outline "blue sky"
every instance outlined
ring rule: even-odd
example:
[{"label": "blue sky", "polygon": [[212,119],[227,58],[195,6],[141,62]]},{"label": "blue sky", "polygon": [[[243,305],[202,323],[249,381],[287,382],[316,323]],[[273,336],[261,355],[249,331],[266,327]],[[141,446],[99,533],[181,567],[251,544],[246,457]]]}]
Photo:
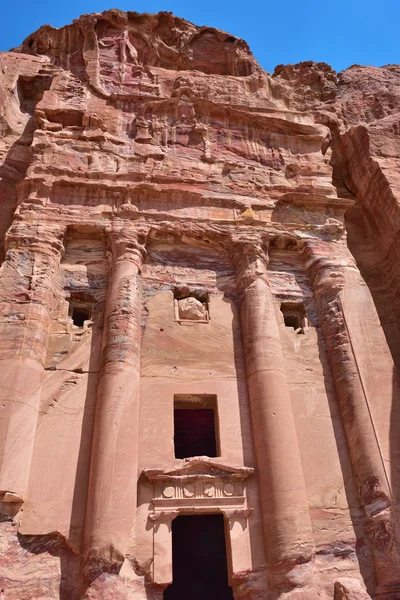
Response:
[{"label": "blue sky", "polygon": [[270,73],[278,63],[294,63],[306,60],[329,62],[338,72],[355,63],[379,66],[390,63],[400,63],[400,0],[309,0],[138,0],[132,3],[121,0],[66,0],[21,0],[17,1],[3,0],[0,41],[0,50],[7,50],[20,44],[25,37],[45,23],[58,27],[64,26],[83,13],[98,12],[114,7],[124,10],[153,13],[162,10],[170,11],[197,24],[217,27],[245,39],[258,61]]}]

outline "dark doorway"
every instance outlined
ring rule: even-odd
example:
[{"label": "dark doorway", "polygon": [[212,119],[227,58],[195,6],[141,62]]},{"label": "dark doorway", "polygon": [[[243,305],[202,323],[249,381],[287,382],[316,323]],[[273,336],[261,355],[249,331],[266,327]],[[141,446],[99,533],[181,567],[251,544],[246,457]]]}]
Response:
[{"label": "dark doorway", "polygon": [[211,514],[209,515],[186,515],[178,516],[172,523],[173,583],[164,591],[164,600],[217,600],[233,600],[232,588],[228,586],[227,562],[225,541],[224,522],[222,514]]},{"label": "dark doorway", "polygon": [[70,312],[73,322],[74,325],[82,328],[83,326],[85,321],[90,319],[90,314],[89,310],[75,307],[71,307],[71,311]]},{"label": "dark doorway", "polygon": [[213,409],[209,408],[191,408],[175,408],[174,413],[174,441],[175,457],[180,459],[199,456],[217,457],[217,446],[215,430],[215,414]]}]

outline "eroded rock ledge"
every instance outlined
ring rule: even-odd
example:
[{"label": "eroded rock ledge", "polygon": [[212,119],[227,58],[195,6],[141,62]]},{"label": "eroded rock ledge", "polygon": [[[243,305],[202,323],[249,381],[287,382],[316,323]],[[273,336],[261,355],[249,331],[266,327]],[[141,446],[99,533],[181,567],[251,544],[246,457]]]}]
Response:
[{"label": "eroded rock ledge", "polygon": [[[143,14],[114,10],[82,16],[61,30],[45,25],[10,52],[0,54],[0,369],[0,501],[0,597],[4,599],[104,600],[161,599],[172,580],[172,522],[184,515],[223,514],[229,581],[235,600],[393,600],[400,597],[398,507],[400,497],[399,318],[400,65],[373,67],[353,66],[339,74],[323,63],[280,64],[272,75],[263,71],[242,39],[209,27],[198,27],[167,12]],[[211,455],[174,458],[175,411],[197,411],[215,438]],[[180,413],[184,438],[190,435],[189,419]],[[214,410],[213,425],[205,418]]]}]

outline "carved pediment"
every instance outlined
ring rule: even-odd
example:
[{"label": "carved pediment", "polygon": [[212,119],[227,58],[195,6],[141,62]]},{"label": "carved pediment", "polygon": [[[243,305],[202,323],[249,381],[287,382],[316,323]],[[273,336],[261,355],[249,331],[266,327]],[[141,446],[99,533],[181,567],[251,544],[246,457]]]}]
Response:
[{"label": "carved pediment", "polygon": [[253,469],[246,467],[237,467],[223,464],[208,457],[203,456],[185,459],[178,467],[171,469],[145,469],[142,474],[153,483],[153,501],[154,507],[160,509],[168,505],[184,507],[185,506],[234,504],[236,506],[242,506],[245,500],[244,493],[244,480],[253,473]]},{"label": "carved pediment", "polygon": [[143,475],[151,481],[174,479],[183,479],[210,478],[226,478],[244,480],[253,473],[254,469],[247,467],[239,467],[223,464],[204,456],[184,459],[183,464],[173,469],[168,470],[162,469],[147,469],[143,470]]}]

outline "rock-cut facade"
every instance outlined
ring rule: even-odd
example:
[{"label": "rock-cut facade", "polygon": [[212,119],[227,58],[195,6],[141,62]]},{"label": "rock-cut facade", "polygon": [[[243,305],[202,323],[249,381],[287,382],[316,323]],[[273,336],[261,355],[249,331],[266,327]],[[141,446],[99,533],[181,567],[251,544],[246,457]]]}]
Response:
[{"label": "rock-cut facade", "polygon": [[244,41],[211,27],[198,27],[165,11],[155,15],[110,11],[83,16],[61,29],[43,26],[12,51],[0,54],[0,507],[0,597],[4,600],[184,600],[355,600],[400,598],[400,258],[400,66],[352,67],[337,75],[327,64],[309,62],[277,67],[272,75],[262,71]]}]

